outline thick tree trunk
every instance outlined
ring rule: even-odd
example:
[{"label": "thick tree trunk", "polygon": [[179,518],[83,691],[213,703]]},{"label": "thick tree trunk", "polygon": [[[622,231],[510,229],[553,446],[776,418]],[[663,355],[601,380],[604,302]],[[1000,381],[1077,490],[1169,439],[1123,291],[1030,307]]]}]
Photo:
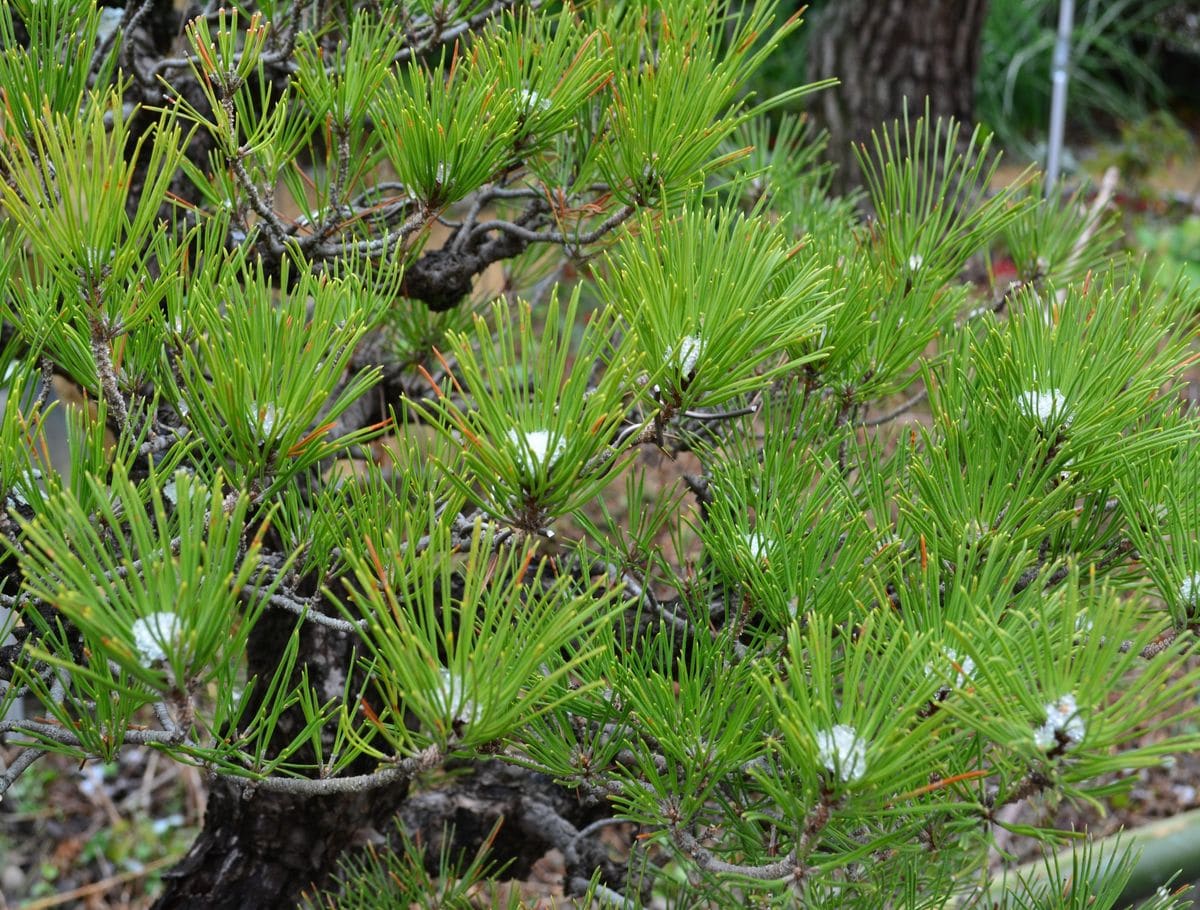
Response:
[{"label": "thick tree trunk", "polygon": [[337,795],[314,798],[259,792],[245,799],[243,786],[224,779],[216,781],[209,795],[204,828],[183,861],[169,871],[156,908],[204,908],[210,910],[294,910],[301,892],[323,883],[336,868],[336,862],[344,848],[362,840],[360,832],[372,826],[383,830],[403,797],[407,785],[398,785],[365,794]]},{"label": "thick tree trunk", "polygon": [[[203,827],[185,858],[166,875],[164,889],[155,906],[159,910],[192,907],[213,910],[293,910],[302,891],[324,882],[333,871],[344,848],[363,841],[364,831],[383,830],[408,791],[406,782],[361,793],[312,798],[247,789],[240,782],[217,778],[210,792]],[[307,663],[310,680],[327,698],[340,695],[350,662],[351,642],[347,636],[310,623],[303,632],[300,658]],[[247,654],[249,673],[270,679],[296,619],[282,611],[268,611],[254,628]],[[277,734],[281,742],[290,738],[301,717],[284,715]],[[366,773],[374,765],[369,759],[349,773]]]},{"label": "thick tree trunk", "polygon": [[867,141],[872,131],[903,114],[905,102],[912,117],[922,113],[927,96],[933,116],[951,116],[969,123],[973,116],[974,85],[980,58],[980,38],[988,0],[834,0],[808,19],[808,79],[836,77],[841,84],[816,96],[811,111],[818,124],[830,131],[829,157],[840,166],[834,188],[844,191],[861,183],[852,144]]}]

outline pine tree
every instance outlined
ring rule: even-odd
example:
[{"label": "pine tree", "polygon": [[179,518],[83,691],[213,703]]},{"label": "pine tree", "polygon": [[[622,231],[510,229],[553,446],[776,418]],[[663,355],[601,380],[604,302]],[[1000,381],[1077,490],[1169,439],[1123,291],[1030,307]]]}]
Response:
[{"label": "pine tree", "polygon": [[[555,846],[566,861],[565,892],[602,906],[947,906],[989,890],[996,907],[1114,906],[1134,862],[1080,848],[1067,868],[1013,890],[986,877],[997,830],[1054,842],[1062,832],[1014,824],[1001,810],[1027,799],[1102,802],[1144,769],[1197,746],[1193,638],[1200,616],[1200,432],[1180,393],[1193,358],[1197,294],[1158,282],[1114,250],[1114,225],[1081,195],[1043,198],[1034,174],[996,190],[990,139],[928,116],[882,125],[859,156],[870,211],[831,193],[819,135],[792,118],[769,127],[763,114],[821,84],[758,100],[746,80],[801,24],[767,4],[688,0],[550,5],[508,3],[258,4],[254,10],[204,8],[176,37],[149,0],[113,19],[86,0],[18,0],[0,7],[0,307],[5,404],[0,430],[0,603],[8,612],[0,673],[0,734],[13,749],[0,794],[46,753],[106,761],[133,744],[205,770],[211,787],[205,829],[167,882],[159,906],[251,907],[316,906],[456,905]],[[69,472],[55,472],[44,436],[54,381],[79,388],[83,404],[66,408]],[[364,828],[388,829],[401,827],[390,849],[346,850]],[[614,824],[633,830],[628,856],[612,857],[598,835]],[[645,456],[666,455],[667,484]]]}]

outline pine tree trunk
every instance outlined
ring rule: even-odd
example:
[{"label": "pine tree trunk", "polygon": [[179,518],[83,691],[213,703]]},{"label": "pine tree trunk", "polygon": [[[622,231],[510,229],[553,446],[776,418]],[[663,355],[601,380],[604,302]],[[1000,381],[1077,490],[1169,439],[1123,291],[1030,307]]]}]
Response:
[{"label": "pine tree trunk", "polygon": [[[325,881],[332,872],[343,849],[362,840],[365,831],[390,828],[389,821],[408,791],[404,782],[358,794],[341,794],[315,798],[248,790],[238,781],[215,779],[209,795],[203,827],[185,858],[165,876],[164,890],[155,905],[158,910],[192,907],[212,910],[293,910],[301,892]],[[340,695],[349,663],[351,641],[344,635],[310,623],[303,632],[300,659],[306,662],[311,683],[328,698]],[[296,619],[282,611],[268,611],[259,621],[250,638],[247,656],[249,673],[270,680]],[[276,735],[280,742],[288,741],[302,718],[285,714]],[[365,773],[374,765],[369,759],[362,767],[352,767],[349,773]]]},{"label": "pine tree trunk", "polygon": [[868,141],[872,131],[902,115],[906,99],[911,117],[922,114],[927,96],[933,116],[952,116],[968,123],[973,119],[974,86],[980,58],[980,38],[988,0],[835,0],[811,16],[808,23],[808,79],[837,77],[841,84],[816,96],[811,111],[816,122],[830,132],[829,157],[839,165],[835,188],[844,191],[861,183],[852,144]]},{"label": "pine tree trunk", "polygon": [[335,868],[342,849],[361,839],[361,832],[373,823],[381,828],[403,798],[405,784],[363,794],[302,798],[289,795],[259,792],[245,800],[241,785],[219,779],[210,791],[204,827],[184,860],[167,873],[163,891],[155,905],[158,909],[193,907],[208,910],[280,910],[296,908],[300,893],[322,883]]}]

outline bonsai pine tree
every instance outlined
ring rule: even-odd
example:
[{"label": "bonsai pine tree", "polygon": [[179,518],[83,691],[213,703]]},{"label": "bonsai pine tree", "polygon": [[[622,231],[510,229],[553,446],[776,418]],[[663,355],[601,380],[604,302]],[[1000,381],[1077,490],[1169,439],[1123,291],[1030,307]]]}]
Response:
[{"label": "bonsai pine tree", "polygon": [[[1113,906],[1133,868],[1080,848],[1063,880],[1006,890],[986,875],[998,831],[1055,842],[1062,832],[1017,823],[1003,810],[1030,798],[1101,803],[1140,770],[1196,747],[1194,635],[1200,613],[1200,432],[1180,393],[1194,355],[1196,293],[1158,284],[1116,253],[1104,211],[1078,196],[1043,198],[1034,176],[998,191],[989,139],[956,124],[917,117],[883,125],[859,152],[864,198],[832,198],[819,136],[744,91],[748,76],[801,24],[765,4],[697,0],[549,5],[502,2],[206,6],[175,30],[159,3],[130,3],[118,17],[85,0],[17,0],[0,6],[0,306],[2,342],[0,732],[10,750],[0,795],[47,753],[104,761],[135,745],[205,771],[210,789],[203,832],[166,882],[159,906],[231,907],[452,905],[557,847],[565,860],[564,893],[603,906],[946,906],[984,894],[999,907]],[[56,407],[66,420],[68,471],[55,471],[44,430]],[[620,824],[628,850],[614,855],[600,834]],[[51,404],[52,386],[77,388],[80,405]],[[999,257],[1013,261],[1015,281],[988,280]],[[354,849],[371,832],[396,832],[388,846]]]}]

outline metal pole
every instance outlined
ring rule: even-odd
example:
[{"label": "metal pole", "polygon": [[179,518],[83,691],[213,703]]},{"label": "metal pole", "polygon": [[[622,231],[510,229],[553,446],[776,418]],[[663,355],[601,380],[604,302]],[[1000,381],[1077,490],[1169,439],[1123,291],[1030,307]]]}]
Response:
[{"label": "metal pole", "polygon": [[1060,176],[1067,91],[1071,33],[1073,29],[1074,0],[1060,0],[1058,26],[1052,65],[1052,97],[1044,191],[1048,195]]}]

